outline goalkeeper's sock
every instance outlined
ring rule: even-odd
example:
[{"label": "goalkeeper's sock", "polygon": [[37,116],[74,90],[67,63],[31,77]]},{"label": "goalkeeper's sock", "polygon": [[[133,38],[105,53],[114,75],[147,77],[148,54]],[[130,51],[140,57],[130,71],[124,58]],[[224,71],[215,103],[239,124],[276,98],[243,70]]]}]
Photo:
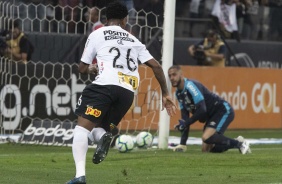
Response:
[{"label": "goalkeeper's sock", "polygon": [[240,142],[234,139],[229,138],[224,136],[225,135],[219,134],[214,134],[206,140],[204,142],[208,144],[214,144],[223,145],[227,146],[228,149],[233,148],[239,148],[241,144]]},{"label": "goalkeeper's sock", "polygon": [[82,127],[77,125],[74,130],[73,144],[72,147],[73,157],[75,162],[76,168],[76,178],[81,176],[85,176],[85,165],[86,155],[88,148],[88,135],[90,132],[86,129]]}]

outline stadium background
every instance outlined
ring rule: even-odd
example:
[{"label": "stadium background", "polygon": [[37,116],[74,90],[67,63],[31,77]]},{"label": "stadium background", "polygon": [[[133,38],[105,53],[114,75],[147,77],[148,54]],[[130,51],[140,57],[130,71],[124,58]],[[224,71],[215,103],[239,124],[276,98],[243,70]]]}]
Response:
[{"label": "stadium background", "polygon": [[[0,77],[0,89],[1,113],[0,120],[1,134],[9,134],[22,133],[29,127],[37,127],[34,131],[27,132],[26,140],[37,140],[41,141],[45,139],[41,133],[48,128],[54,128],[58,126],[62,129],[59,135],[61,141],[65,141],[62,135],[68,135],[76,122],[76,118],[73,113],[74,107],[83,86],[91,82],[91,76],[84,76],[77,73],[77,65],[81,56],[87,36],[87,23],[84,18],[84,14],[87,10],[88,6],[74,6],[68,5],[64,6],[38,3],[24,3],[20,1],[0,1],[1,19],[1,30],[8,29],[7,20],[21,21],[22,29],[35,47],[31,61],[26,65],[9,60],[1,56]],[[281,42],[270,41],[265,38],[261,40],[242,40],[238,42],[231,40],[226,40],[235,54],[239,54],[239,64],[230,59],[228,61],[228,66],[224,69],[194,66],[196,62],[187,54],[187,46],[200,40],[202,36],[200,32],[204,30],[206,25],[213,24],[211,20],[201,21],[194,29],[197,34],[192,38],[179,33],[179,29],[187,26],[194,19],[177,17],[176,22],[175,32],[174,64],[184,65],[183,69],[186,77],[195,78],[228,99],[235,108],[236,119],[230,128],[236,129],[257,128],[282,128],[281,108],[282,104],[281,94],[282,80],[281,72],[282,60],[280,52],[282,47]],[[139,90],[136,94],[134,104],[119,126],[124,131],[158,130],[158,125],[160,97],[159,88],[150,70],[143,66],[139,68],[141,77],[145,76]],[[129,19],[128,30],[139,38],[148,48],[155,58],[161,61],[162,37],[162,15],[156,11],[131,9]],[[78,18],[74,19],[68,16],[56,18],[56,11],[66,12],[73,16],[76,11]],[[170,128],[176,123],[180,113],[171,119]],[[101,7],[100,19],[104,22],[104,8]],[[200,129],[202,124],[195,124],[192,129]],[[249,59],[255,64],[251,67],[246,64]],[[47,16],[49,10],[53,10],[53,16]],[[233,53],[229,53],[227,58],[231,58]],[[39,135],[35,136],[36,130]]]}]

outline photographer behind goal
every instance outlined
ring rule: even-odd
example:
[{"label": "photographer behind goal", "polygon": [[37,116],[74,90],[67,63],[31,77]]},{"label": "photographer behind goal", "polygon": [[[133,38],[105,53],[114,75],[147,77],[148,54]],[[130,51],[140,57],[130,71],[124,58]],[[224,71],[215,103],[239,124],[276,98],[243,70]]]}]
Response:
[{"label": "photographer behind goal", "polygon": [[220,38],[218,34],[213,30],[208,30],[208,31],[205,38],[197,44],[193,45],[191,45],[188,49],[189,54],[196,60],[197,60],[197,65],[204,66],[210,66],[225,67],[225,63],[226,47],[224,43]]}]

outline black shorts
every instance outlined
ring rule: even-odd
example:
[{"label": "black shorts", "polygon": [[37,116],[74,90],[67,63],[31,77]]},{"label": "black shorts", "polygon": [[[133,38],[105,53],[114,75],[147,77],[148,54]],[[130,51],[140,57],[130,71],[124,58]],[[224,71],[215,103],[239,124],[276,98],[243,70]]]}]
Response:
[{"label": "black shorts", "polygon": [[119,86],[113,85],[101,85],[91,84],[86,86],[83,91],[77,103],[75,113],[76,115],[81,116],[89,120],[94,123],[100,124],[106,131],[110,131],[108,130],[110,123],[118,125],[121,120],[129,109],[132,104],[134,97],[134,92],[131,91]]},{"label": "black shorts", "polygon": [[230,124],[233,120],[235,115],[234,116],[234,111],[230,104],[226,102],[224,102],[216,105],[216,109],[212,115],[208,118],[204,127],[204,130],[207,126],[208,127],[216,129],[216,133],[217,132],[221,134],[225,134],[224,133]]}]

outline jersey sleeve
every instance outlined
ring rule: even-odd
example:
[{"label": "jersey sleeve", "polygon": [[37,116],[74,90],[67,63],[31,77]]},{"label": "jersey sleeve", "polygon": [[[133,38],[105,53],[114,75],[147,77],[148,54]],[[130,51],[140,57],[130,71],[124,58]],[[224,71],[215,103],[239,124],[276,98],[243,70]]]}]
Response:
[{"label": "jersey sleeve", "polygon": [[189,81],[185,87],[191,95],[193,99],[195,105],[199,103],[199,102],[204,100],[203,94],[202,93],[198,87],[191,81]]},{"label": "jersey sleeve", "polygon": [[178,98],[178,97],[175,92],[175,95],[179,105],[179,107],[181,111],[181,119],[185,120],[187,122],[189,119],[189,111],[184,108],[183,105]]},{"label": "jersey sleeve", "polygon": [[140,42],[140,48],[138,56],[138,59],[142,64],[146,62],[151,59],[153,59],[153,57],[149,52],[145,46],[145,45]]},{"label": "jersey sleeve", "polygon": [[92,62],[96,55],[96,46],[95,39],[96,41],[95,37],[96,37],[94,33],[94,32],[90,34],[85,44],[85,46],[81,59],[81,61],[87,64],[92,64]]},{"label": "jersey sleeve", "polygon": [[185,87],[191,95],[193,99],[195,106],[195,110],[192,116],[189,118],[187,123],[191,125],[192,124],[198,120],[200,120],[205,119],[206,107],[205,100],[204,102],[204,97],[201,91],[197,86],[196,84],[191,81],[189,81]]}]

